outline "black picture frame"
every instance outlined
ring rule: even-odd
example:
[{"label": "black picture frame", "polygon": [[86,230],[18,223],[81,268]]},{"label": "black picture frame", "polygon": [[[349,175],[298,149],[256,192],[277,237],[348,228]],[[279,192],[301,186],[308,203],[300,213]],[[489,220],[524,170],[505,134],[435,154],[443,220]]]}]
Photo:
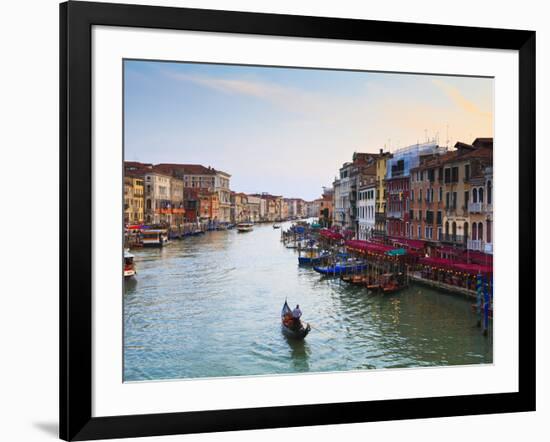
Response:
[{"label": "black picture frame", "polygon": [[[535,411],[535,31],[529,31],[329,18],[83,2],[69,2],[60,5],[60,319],[60,438],[67,440],[83,440],[314,425],[525,411]],[[516,50],[519,54],[519,196],[519,278],[521,283],[519,302],[519,392],[358,402],[124,416],[92,417],[92,138],[91,29],[95,25],[185,30],[330,39]]]}]

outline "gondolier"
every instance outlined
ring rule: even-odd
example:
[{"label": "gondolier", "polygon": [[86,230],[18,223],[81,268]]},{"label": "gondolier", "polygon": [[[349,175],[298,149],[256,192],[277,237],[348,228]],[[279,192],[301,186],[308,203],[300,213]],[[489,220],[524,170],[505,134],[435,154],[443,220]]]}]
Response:
[{"label": "gondolier", "polygon": [[296,305],[295,309],[292,312],[292,317],[297,320],[299,320],[302,315],[302,313],[299,307],[299,305]]}]

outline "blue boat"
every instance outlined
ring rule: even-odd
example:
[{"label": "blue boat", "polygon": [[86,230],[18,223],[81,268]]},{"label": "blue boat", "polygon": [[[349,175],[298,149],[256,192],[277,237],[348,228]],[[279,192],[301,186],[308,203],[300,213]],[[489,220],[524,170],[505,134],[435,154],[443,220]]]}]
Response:
[{"label": "blue boat", "polygon": [[309,254],[309,253],[305,255],[307,256],[299,256],[298,261],[299,265],[318,265],[322,263],[323,259],[325,259],[328,255],[327,253],[315,254]]},{"label": "blue boat", "polygon": [[355,273],[360,272],[366,270],[367,266],[367,262],[340,262],[330,266],[314,266],[313,269],[317,272],[323,275],[338,275]]}]

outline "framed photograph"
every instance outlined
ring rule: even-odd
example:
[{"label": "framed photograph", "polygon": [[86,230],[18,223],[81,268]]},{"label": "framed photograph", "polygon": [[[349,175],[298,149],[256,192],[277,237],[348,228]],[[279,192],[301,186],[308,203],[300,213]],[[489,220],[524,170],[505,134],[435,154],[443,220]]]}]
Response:
[{"label": "framed photograph", "polygon": [[524,411],[535,410],[535,32],[527,31],[69,1],[60,5],[60,220],[60,438],[82,440]]}]

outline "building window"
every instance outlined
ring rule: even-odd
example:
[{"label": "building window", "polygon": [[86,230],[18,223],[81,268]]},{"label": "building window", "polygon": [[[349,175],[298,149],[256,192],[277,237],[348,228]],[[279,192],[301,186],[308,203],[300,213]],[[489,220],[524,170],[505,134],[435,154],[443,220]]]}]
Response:
[{"label": "building window", "polygon": [[487,239],[487,243],[491,243],[492,241],[492,222],[491,220],[487,220],[486,224],[486,228],[487,232],[486,233]]},{"label": "building window", "polygon": [[478,238],[481,242],[483,239],[483,225],[480,221],[478,224]]},{"label": "building window", "polygon": [[470,165],[468,164],[464,166],[464,179],[465,181],[469,180],[470,176]]},{"label": "building window", "polygon": [[456,167],[452,167],[451,178],[453,183],[457,183],[458,182],[459,170],[458,166],[454,166]]},{"label": "building window", "polygon": [[451,181],[451,170],[450,168],[446,168],[444,172],[445,179],[445,183],[450,183]]},{"label": "building window", "polygon": [[479,202],[482,203],[484,202],[484,193],[483,188],[479,188],[478,194],[479,198]]},{"label": "building window", "polygon": [[473,203],[477,203],[477,190],[475,187],[472,192],[472,201]]}]

